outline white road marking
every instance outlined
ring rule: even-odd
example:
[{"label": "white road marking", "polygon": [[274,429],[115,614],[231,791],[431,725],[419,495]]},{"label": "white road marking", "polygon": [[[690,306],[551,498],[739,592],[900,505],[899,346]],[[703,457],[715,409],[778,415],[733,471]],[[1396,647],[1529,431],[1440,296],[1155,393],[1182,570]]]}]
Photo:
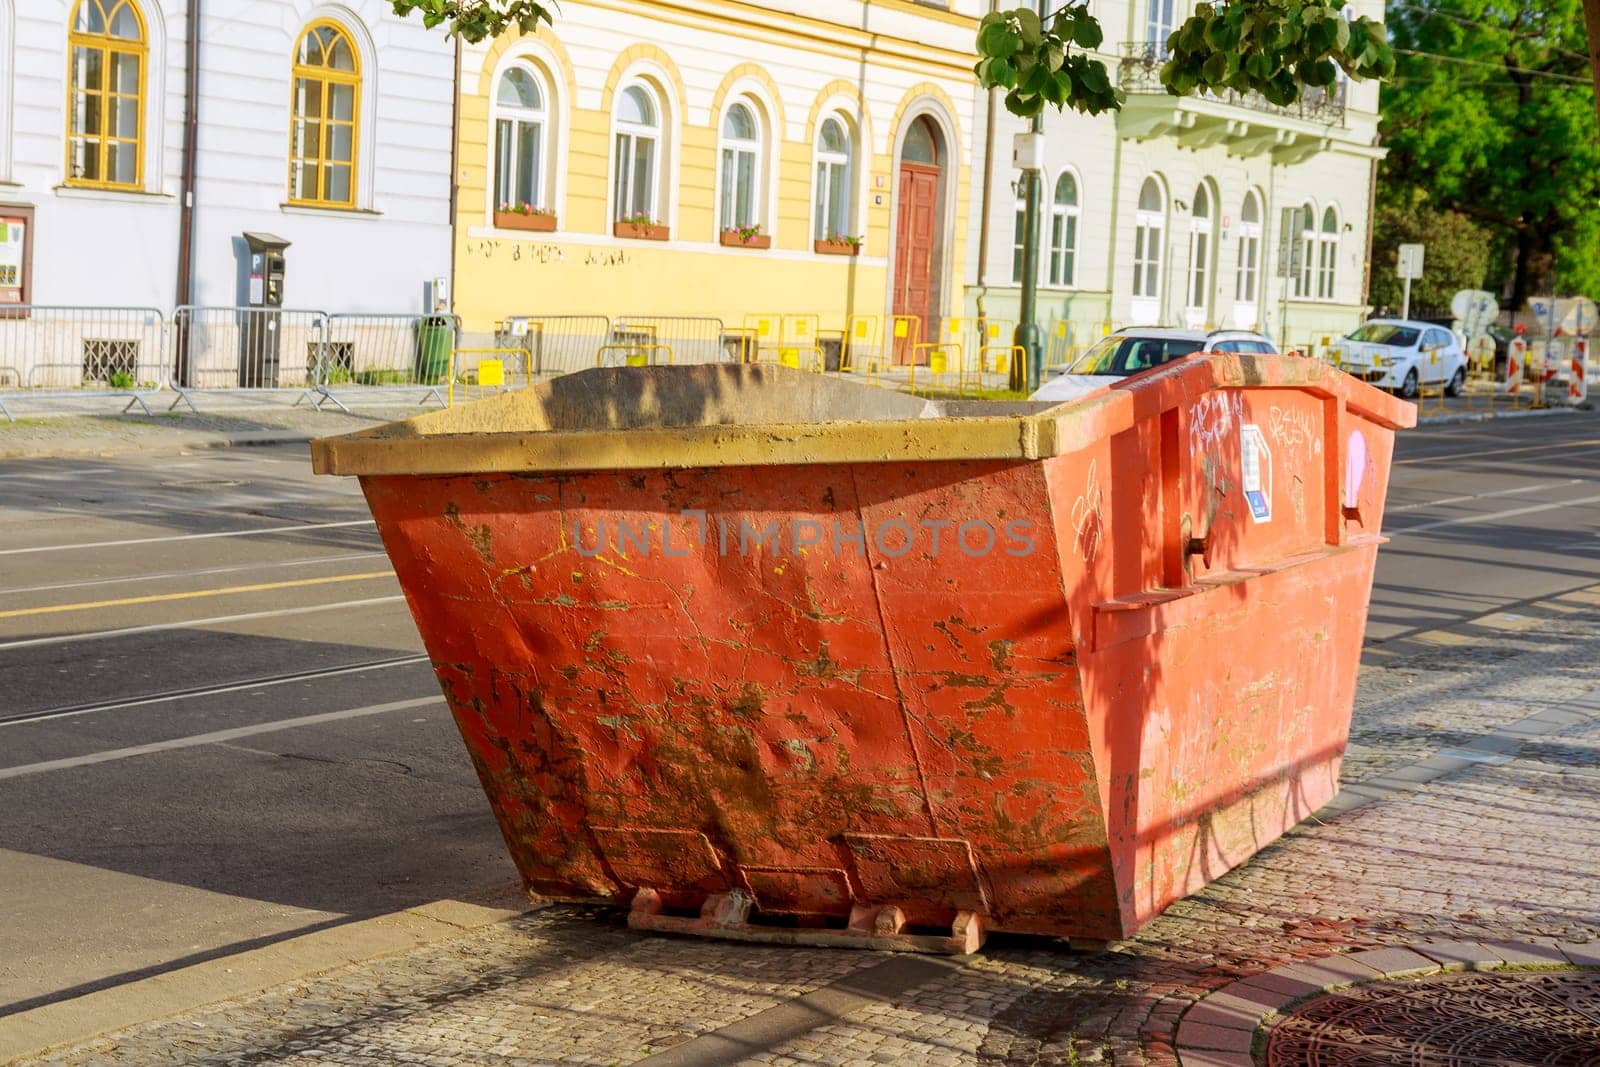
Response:
[{"label": "white road marking", "polygon": [[1387,508],[1385,514],[1393,514],[1499,496],[1511,495],[1581,483],[1585,480],[1575,478],[1556,482],[1538,484],[1475,494],[1457,496]]},{"label": "white road marking", "polygon": [[0,481],[36,480],[49,482],[70,481],[85,475],[109,473],[114,473],[117,469],[108,467],[75,468],[69,471],[59,472],[22,472],[7,474],[0,474]]},{"label": "white road marking", "polygon": [[396,602],[404,599],[401,594],[297,607],[188,620],[115,629],[0,642],[0,651],[24,648],[74,643],[128,636],[143,633],[192,628],[259,619],[290,616]]},{"label": "white road marking", "polygon": [[23,548],[0,549],[0,555],[9,555],[102,548],[205,539],[258,536],[268,534],[373,525],[375,520],[367,519],[237,530],[105,541],[99,542],[36,546]]},{"label": "white road marking", "polygon": [[229,684],[160,693],[136,698],[58,709],[47,709],[0,720],[0,728],[164,703],[169,703],[236,692],[263,689],[280,685],[318,681],[328,678],[429,662],[424,654],[383,661],[302,672],[283,677],[249,680]]},{"label": "white road marking", "polygon": [[1497,512],[1466,516],[1424,523],[1398,529],[1384,531],[1389,537],[1394,537],[1458,525],[1476,524],[1548,511],[1600,503],[1600,494],[1568,501],[1554,502]]},{"label": "white road marking", "polygon": [[425,697],[292,718],[177,738],[164,741],[0,769],[0,779],[16,778],[116,761],[156,753],[221,743],[242,738],[335,721],[427,706],[443,703],[442,696]]},{"label": "white road marking", "polygon": [[122,584],[259,570],[355,561],[386,556],[383,551],[323,557],[310,557],[281,561],[273,561],[139,575],[107,577],[5,589],[0,589],[0,597],[24,593],[52,591],[101,585]]}]

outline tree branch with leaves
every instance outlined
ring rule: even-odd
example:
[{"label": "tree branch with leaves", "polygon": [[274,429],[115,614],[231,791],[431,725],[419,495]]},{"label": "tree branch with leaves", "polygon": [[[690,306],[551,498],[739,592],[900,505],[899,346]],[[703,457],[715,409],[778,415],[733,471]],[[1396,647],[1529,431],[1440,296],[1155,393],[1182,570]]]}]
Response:
[{"label": "tree branch with leaves", "polygon": [[[1159,77],[1170,94],[1183,97],[1202,91],[1256,93],[1277,105],[1294,104],[1305,87],[1331,86],[1341,69],[1353,79],[1384,78],[1392,74],[1395,62],[1382,23],[1366,17],[1346,19],[1343,0],[1235,0],[1218,4],[1198,3],[1193,14],[1165,42],[1151,42],[1165,59]],[[1006,90],[1005,107],[1014,114],[1031,118],[1049,105],[1095,114],[1120,108],[1125,101],[1102,60],[1092,55],[1104,39],[1103,29],[1083,1],[1041,15],[1029,8],[991,12],[980,21],[975,72],[983,87]]]}]

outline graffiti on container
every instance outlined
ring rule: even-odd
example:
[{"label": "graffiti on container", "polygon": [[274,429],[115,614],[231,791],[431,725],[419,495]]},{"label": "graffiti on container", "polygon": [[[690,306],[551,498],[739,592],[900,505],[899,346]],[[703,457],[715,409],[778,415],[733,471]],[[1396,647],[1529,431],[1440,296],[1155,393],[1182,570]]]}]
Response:
[{"label": "graffiti on container", "polygon": [[1096,460],[1090,460],[1084,492],[1074,502],[1070,515],[1076,535],[1076,545],[1079,553],[1087,561],[1093,561],[1098,552],[1103,534],[1103,522],[1101,513],[1103,501],[1103,494],[1098,484]]},{"label": "graffiti on container", "polygon": [[1235,424],[1243,419],[1243,396],[1237,391],[1207,393],[1196,402],[1191,412],[1189,427],[1190,447],[1192,453],[1203,453],[1218,450],[1224,441],[1228,439]]},{"label": "graffiti on container", "polygon": [[1286,449],[1297,449],[1309,446],[1312,454],[1320,454],[1322,446],[1311,413],[1304,410],[1283,408],[1275,405],[1269,411],[1268,429],[1274,443]]}]

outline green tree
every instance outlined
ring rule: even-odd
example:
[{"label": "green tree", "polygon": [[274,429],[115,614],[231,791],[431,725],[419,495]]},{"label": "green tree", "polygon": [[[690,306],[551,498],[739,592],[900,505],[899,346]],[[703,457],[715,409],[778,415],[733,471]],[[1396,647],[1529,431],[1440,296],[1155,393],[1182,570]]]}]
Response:
[{"label": "green tree", "polygon": [[[1356,78],[1387,76],[1394,64],[1381,24],[1366,18],[1346,19],[1341,12],[1346,0],[1234,0],[1221,3],[1197,2],[1194,13],[1172,36],[1161,79],[1174,96],[1220,88],[1257,92],[1274,103],[1289,104],[1298,99],[1302,86],[1326,86],[1335,80],[1337,67]],[[986,15],[978,28],[976,73],[984,88],[1006,88],[1005,106],[1016,115],[1033,116],[1049,105],[1096,113],[1121,107],[1122,98],[1103,62],[1092,54],[1105,37],[1086,0],[1076,0],[1044,14],[1026,7]],[[529,32],[552,17],[545,0],[390,0],[399,15],[419,13],[428,27],[446,25],[451,33],[475,43],[514,27]]]},{"label": "green tree", "polygon": [[1403,302],[1403,283],[1394,272],[1400,243],[1420,243],[1426,246],[1426,270],[1423,278],[1412,282],[1411,297],[1413,307],[1446,308],[1457,290],[1485,288],[1495,250],[1493,234],[1463,214],[1435,207],[1420,190],[1408,190],[1402,201],[1380,205],[1374,220],[1373,274],[1369,301],[1375,306],[1388,306],[1398,310]]},{"label": "green tree", "polygon": [[[1383,94],[1383,134],[1390,151],[1381,169],[1381,201],[1387,207],[1404,207],[1420,191],[1436,209],[1463,214],[1491,231],[1501,266],[1491,288],[1509,278],[1512,307],[1548,290],[1553,267],[1561,290],[1594,292],[1600,285],[1595,205],[1600,197],[1600,141],[1596,137],[1596,107],[1585,34],[1583,0],[1390,0],[1388,22],[1399,61],[1395,77]],[[1429,249],[1429,271],[1438,260]]]}]

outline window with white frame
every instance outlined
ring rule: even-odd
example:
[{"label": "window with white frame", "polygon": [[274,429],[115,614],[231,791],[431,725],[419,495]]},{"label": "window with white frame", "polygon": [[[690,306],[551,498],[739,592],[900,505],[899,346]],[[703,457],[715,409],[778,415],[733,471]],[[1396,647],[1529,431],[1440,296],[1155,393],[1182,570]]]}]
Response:
[{"label": "window with white frame", "polygon": [[1260,272],[1261,213],[1259,199],[1253,190],[1246,193],[1240,213],[1238,260],[1236,274],[1235,299],[1237,303],[1254,306],[1258,300]]},{"label": "window with white frame", "polygon": [[853,141],[849,128],[840,116],[829,116],[820,125],[816,149],[816,172],[814,240],[824,241],[836,236],[853,236],[852,202],[853,162]]},{"label": "window with white frame", "polygon": [[1159,301],[1161,289],[1161,252],[1164,241],[1165,217],[1165,199],[1161,186],[1153,176],[1145,180],[1141,188],[1136,216],[1132,295],[1136,300]]},{"label": "window with white frame", "polygon": [[1212,221],[1211,198],[1205,185],[1201,184],[1194,193],[1190,223],[1189,244],[1189,278],[1186,308],[1191,326],[1205,323],[1210,304],[1210,263],[1212,252]]},{"label": "window with white frame", "polygon": [[1163,56],[1168,52],[1167,41],[1177,28],[1179,11],[1176,0],[1147,0],[1147,12],[1146,43],[1153,54]]},{"label": "window with white frame", "polygon": [[1317,216],[1315,206],[1309,201],[1300,207],[1299,216],[1300,233],[1299,238],[1301,252],[1299,263],[1299,269],[1294,278],[1293,293],[1296,298],[1309,299],[1313,292],[1317,246]]},{"label": "window with white frame", "polygon": [[720,159],[720,227],[724,230],[733,230],[761,225],[761,160],[762,150],[761,129],[755,108],[745,100],[734,102],[727,110],[721,126]]},{"label": "window with white frame", "polygon": [[1013,281],[1020,284],[1022,277],[1024,260],[1026,236],[1026,209],[1025,202],[1018,200],[1015,211],[1013,238],[1012,275]]},{"label": "window with white frame", "polygon": [[495,94],[494,148],[495,204],[502,210],[546,208],[547,191],[544,178],[548,123],[547,98],[538,75],[529,64],[518,62],[501,75]]},{"label": "window with white frame", "polygon": [[635,82],[624,87],[617,97],[613,170],[614,218],[624,220],[645,217],[658,222],[658,193],[662,148],[662,112],[655,93],[643,82]]},{"label": "window with white frame", "polygon": [[1047,279],[1050,286],[1072,287],[1076,285],[1075,268],[1078,236],[1079,194],[1077,179],[1070,171],[1064,171],[1057,178],[1051,205],[1050,240]]},{"label": "window with white frame", "polygon": [[1322,217],[1318,248],[1317,298],[1324,300],[1333,300],[1335,294],[1336,272],[1339,238],[1339,220],[1335,208],[1331,205],[1325,209]]}]

